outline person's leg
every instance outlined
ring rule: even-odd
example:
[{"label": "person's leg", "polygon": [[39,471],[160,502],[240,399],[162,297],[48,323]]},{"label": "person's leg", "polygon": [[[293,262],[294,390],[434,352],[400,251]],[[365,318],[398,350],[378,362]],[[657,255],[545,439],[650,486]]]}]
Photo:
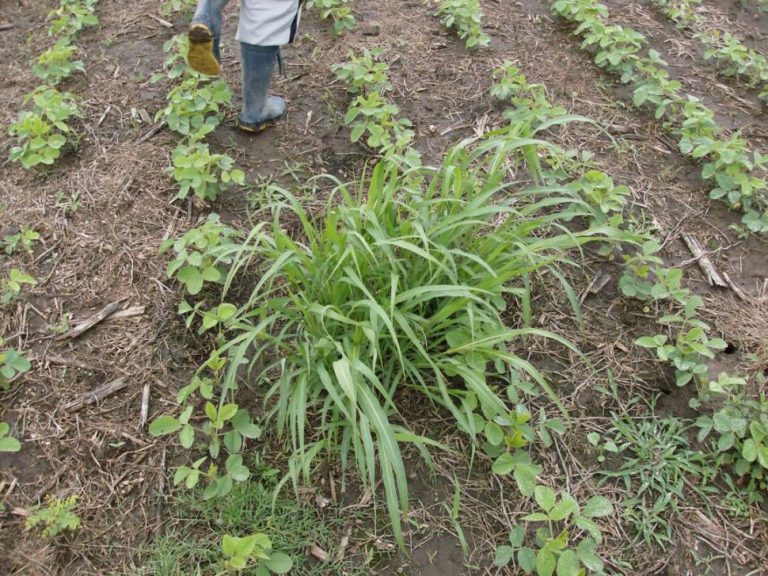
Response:
[{"label": "person's leg", "polygon": [[240,129],[250,132],[260,132],[284,114],[286,105],[285,100],[277,96],[270,96],[269,91],[280,46],[291,43],[294,39],[299,24],[302,0],[241,0],[239,23],[236,38],[241,44],[243,109],[240,115],[238,125]]},{"label": "person's leg", "polygon": [[238,126],[241,130],[256,133],[261,131],[270,125],[284,114],[286,106],[285,100],[278,96],[269,96],[269,91],[279,50],[279,46],[263,46],[253,45],[241,42],[243,107],[239,117]]},{"label": "person's leg", "polygon": [[220,71],[220,43],[222,23],[222,12],[229,0],[199,0],[188,34],[189,42],[188,63],[193,69],[208,75],[217,75]]}]

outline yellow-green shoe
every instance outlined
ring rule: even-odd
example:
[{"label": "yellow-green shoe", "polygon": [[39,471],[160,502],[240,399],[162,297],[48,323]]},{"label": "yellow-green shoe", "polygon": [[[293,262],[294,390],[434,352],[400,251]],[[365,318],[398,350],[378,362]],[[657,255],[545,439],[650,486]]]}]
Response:
[{"label": "yellow-green shoe", "polygon": [[198,72],[211,76],[217,76],[220,72],[220,65],[214,54],[213,47],[213,37],[209,28],[205,24],[196,23],[191,26],[188,32],[189,44],[187,59],[189,65]]}]

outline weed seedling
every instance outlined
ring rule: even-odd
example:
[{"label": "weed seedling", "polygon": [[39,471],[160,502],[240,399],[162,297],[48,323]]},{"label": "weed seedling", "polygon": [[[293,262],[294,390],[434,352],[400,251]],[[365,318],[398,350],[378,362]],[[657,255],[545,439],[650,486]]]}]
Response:
[{"label": "weed seedling", "polygon": [[26,526],[27,530],[40,529],[42,538],[53,538],[66,531],[74,531],[80,526],[80,519],[77,515],[76,510],[78,497],[74,495],[68,498],[61,500],[51,496],[46,497],[46,505],[36,507],[33,514],[27,518]]}]

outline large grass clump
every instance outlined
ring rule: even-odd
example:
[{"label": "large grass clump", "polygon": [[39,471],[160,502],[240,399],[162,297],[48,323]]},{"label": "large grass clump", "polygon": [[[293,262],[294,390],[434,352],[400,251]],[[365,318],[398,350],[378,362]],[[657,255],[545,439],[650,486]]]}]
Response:
[{"label": "large grass clump", "polygon": [[[532,151],[547,146],[544,142],[518,138],[507,129],[477,142],[465,142],[450,151],[441,168],[406,172],[393,162],[379,162],[363,185],[337,185],[322,217],[307,213],[292,194],[280,189],[269,204],[267,221],[255,227],[244,241],[224,257],[233,259],[224,289],[224,300],[256,268],[259,276],[220,353],[231,357],[224,387],[235,386],[244,364],[249,365],[249,381],[265,391],[268,414],[280,434],[288,433],[294,452],[291,471],[294,480],[309,476],[317,455],[330,452],[347,469],[352,463],[368,486],[382,480],[396,537],[401,538],[399,511],[407,508],[406,474],[401,454],[401,443],[436,444],[406,428],[397,407],[404,388],[424,397],[424,405],[442,408],[454,417],[459,428],[474,437],[478,434],[475,412],[488,418],[509,413],[508,399],[496,393],[498,383],[522,374],[558,400],[542,376],[529,362],[510,351],[514,342],[532,333],[566,341],[531,325],[531,275],[555,268],[569,261],[568,251],[614,233],[609,227],[569,230],[562,223],[585,209],[583,202],[564,187],[538,185],[526,187],[512,181],[512,174]],[[504,316],[520,318],[515,328],[506,326]]]}]

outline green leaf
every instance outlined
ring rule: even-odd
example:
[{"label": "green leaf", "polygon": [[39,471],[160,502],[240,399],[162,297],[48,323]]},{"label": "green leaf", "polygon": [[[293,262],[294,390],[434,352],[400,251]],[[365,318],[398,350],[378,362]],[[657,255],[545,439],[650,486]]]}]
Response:
[{"label": "green leaf", "polygon": [[536,554],[530,547],[522,547],[517,554],[517,562],[521,569],[530,575],[536,568]]},{"label": "green leaf", "polygon": [[564,520],[569,517],[574,513],[578,511],[578,505],[568,494],[563,495],[562,499],[554,505],[549,513],[550,520],[557,521]]},{"label": "green leaf", "polygon": [[535,563],[537,575],[540,576],[552,576],[556,567],[556,559],[553,553],[543,547],[537,554]]},{"label": "green leaf", "polygon": [[524,525],[519,524],[510,532],[509,539],[510,545],[514,548],[518,548],[522,547],[524,542],[526,530]]},{"label": "green leaf", "polygon": [[492,473],[499,475],[508,475],[513,471],[515,467],[515,463],[513,459],[511,454],[507,453],[502,453],[494,462],[492,466]]},{"label": "green leaf", "polygon": [[273,552],[269,559],[264,561],[264,565],[274,574],[286,574],[293,568],[293,561],[289,556],[281,552]]},{"label": "green leaf", "polygon": [[0,452],[18,452],[21,448],[21,444],[17,438],[6,436],[1,438],[0,439]]},{"label": "green leaf", "polygon": [[194,428],[188,424],[183,426],[179,434],[179,441],[183,448],[187,449],[191,448],[194,442]]},{"label": "green leaf", "polygon": [[150,424],[149,431],[150,435],[155,436],[163,436],[177,432],[181,428],[181,424],[177,419],[167,415],[161,415]]},{"label": "green leaf", "polygon": [[586,517],[591,518],[608,516],[613,513],[613,505],[611,501],[604,497],[600,496],[592,496],[587,502],[582,513]]},{"label": "green leaf", "polygon": [[238,411],[240,407],[235,403],[228,403],[223,406],[219,412],[218,417],[221,422],[225,422],[233,418]]},{"label": "green leaf", "polygon": [[744,459],[751,463],[757,461],[758,451],[758,445],[752,438],[748,438],[744,443],[742,447],[741,454]]},{"label": "green leaf", "polygon": [[485,426],[484,432],[487,439],[489,443],[495,446],[500,446],[504,438],[504,433],[500,426],[494,422],[488,421]]},{"label": "green leaf", "polygon": [[564,550],[560,556],[557,563],[557,576],[579,576],[580,572],[581,564],[575,552],[571,550]]},{"label": "green leaf", "polygon": [[556,493],[550,488],[543,485],[538,485],[534,491],[534,497],[537,503],[545,512],[549,512],[555,504],[556,500]]},{"label": "green leaf", "polygon": [[243,458],[241,454],[232,454],[227,459],[225,463],[225,468],[232,479],[236,481],[244,481],[248,479],[250,475],[249,469],[242,464]]},{"label": "green leaf", "polygon": [[14,349],[7,349],[3,354],[5,357],[3,363],[11,368],[16,372],[21,373],[28,372],[31,368],[31,363]]},{"label": "green leaf", "polygon": [[186,286],[186,289],[189,294],[194,295],[198,294],[202,288],[204,279],[203,277],[197,269],[190,266],[186,266],[179,271],[177,275],[177,279]]},{"label": "green leaf", "polygon": [[498,567],[503,567],[508,565],[514,556],[514,549],[510,546],[502,545],[497,548],[495,552],[494,565]]},{"label": "green leaf", "polygon": [[586,568],[595,572],[601,572],[604,566],[603,562],[595,552],[596,542],[588,538],[581,541],[577,547],[576,553],[579,559]]}]

